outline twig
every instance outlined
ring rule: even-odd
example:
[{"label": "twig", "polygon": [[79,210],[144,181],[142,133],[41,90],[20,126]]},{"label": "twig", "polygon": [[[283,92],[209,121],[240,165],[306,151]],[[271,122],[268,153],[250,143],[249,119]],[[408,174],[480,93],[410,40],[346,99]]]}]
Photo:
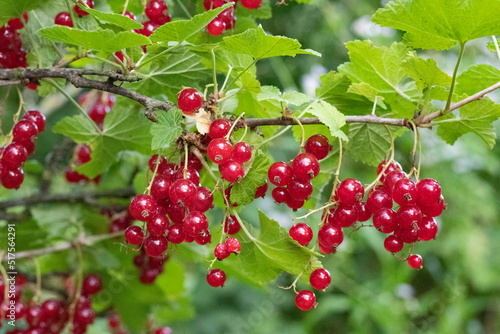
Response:
[{"label": "twig", "polygon": [[[404,127],[409,127],[408,119],[389,118],[385,118],[372,115],[364,115],[360,116],[346,116],[346,123],[360,123],[381,124],[397,126]],[[268,125],[298,125],[297,121],[290,118],[286,118],[280,117],[278,118],[258,118],[244,119],[239,121],[237,125],[238,128],[243,128],[245,124],[249,127],[252,127]],[[323,124],[318,117],[304,117],[298,119],[302,125]]]}]

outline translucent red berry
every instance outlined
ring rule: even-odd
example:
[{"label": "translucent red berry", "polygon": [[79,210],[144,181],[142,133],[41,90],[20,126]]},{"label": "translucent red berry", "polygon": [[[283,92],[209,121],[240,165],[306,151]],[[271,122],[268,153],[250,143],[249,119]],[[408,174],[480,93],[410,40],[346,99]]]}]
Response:
[{"label": "translucent red berry", "polygon": [[389,195],[384,191],[381,191],[377,190],[379,191],[374,191],[369,194],[366,202],[369,210],[373,213],[374,213],[383,208],[392,208],[393,204],[393,202],[391,196]]},{"label": "translucent red berry", "polygon": [[214,252],[215,257],[219,260],[222,260],[228,257],[230,254],[227,249],[227,245],[224,243],[220,243],[215,247]]},{"label": "translucent red berry", "polygon": [[417,189],[415,184],[412,180],[408,179],[402,179],[398,181],[394,184],[392,196],[394,201],[395,202],[400,205],[411,204],[416,203],[417,197]]},{"label": "translucent red berry", "polygon": [[385,179],[383,182],[383,187],[385,192],[386,192],[390,195],[392,195],[392,191],[394,187],[395,183],[397,183],[399,180],[407,178],[407,174],[402,171],[396,170],[386,175]]},{"label": "translucent red berry", "polygon": [[331,146],[329,142],[328,138],[320,134],[316,134],[308,138],[305,144],[305,149],[306,153],[309,153],[315,156],[319,160],[324,159],[328,154],[331,150]]},{"label": "translucent red berry", "polygon": [[262,0],[242,0],[240,1],[243,6],[244,7],[248,9],[255,9],[259,8],[262,2]]},{"label": "translucent red berry", "polygon": [[336,193],[336,200],[343,204],[353,206],[356,202],[360,202],[364,196],[364,188],[361,182],[355,179],[349,178],[342,181],[338,187]]},{"label": "translucent red berry", "polygon": [[268,177],[271,183],[277,186],[285,186],[292,180],[293,174],[293,169],[285,162],[274,162],[270,167],[268,171]]},{"label": "translucent red berry", "polygon": [[400,207],[397,212],[397,223],[401,228],[408,229],[420,223],[422,219],[422,214],[420,209],[417,205],[413,204],[408,204],[410,205],[405,205]]},{"label": "translucent red berry", "polygon": [[125,241],[130,244],[133,245],[137,245],[141,244],[144,238],[144,234],[141,227],[134,225],[133,226],[129,226],[125,231]]},{"label": "translucent red berry", "polygon": [[254,196],[255,198],[256,199],[260,197],[264,198],[265,194],[266,194],[268,189],[268,186],[267,179],[264,184],[256,189],[256,192]]},{"label": "translucent red berry", "polygon": [[275,187],[272,192],[272,196],[276,203],[286,203],[289,199],[289,195],[288,191],[286,187]]},{"label": "translucent red berry", "polygon": [[364,222],[370,219],[372,215],[372,213],[368,207],[367,203],[365,202],[359,202],[355,204],[358,214],[358,218],[356,219],[360,222]]},{"label": "translucent red berry", "polygon": [[102,281],[100,277],[96,274],[88,274],[84,279],[82,285],[82,294],[85,295],[92,295],[96,294],[102,290]]},{"label": "translucent red berry", "polygon": [[205,245],[212,242],[210,230],[206,229],[202,230],[201,230],[195,238],[194,236],[194,240],[197,244],[201,245]]},{"label": "translucent red berry", "polygon": [[196,197],[192,205],[192,208],[197,211],[201,212],[205,212],[212,207],[213,201],[213,196],[212,192],[209,188],[205,187],[199,187],[197,193]]},{"label": "translucent red berry", "polygon": [[185,235],[183,227],[181,224],[175,224],[171,226],[170,226],[167,233],[167,237],[168,241],[174,244],[179,244],[183,242],[185,238]]},{"label": "translucent red berry", "polygon": [[391,209],[386,208],[382,208],[373,214],[373,224],[376,229],[381,232],[386,234],[394,232],[397,226],[396,213]]},{"label": "translucent red berry", "polygon": [[237,182],[238,184],[243,179],[244,175],[244,169],[242,164],[234,160],[230,160],[224,164],[218,166],[221,166],[221,174],[222,178],[229,182],[233,183]]},{"label": "translucent red berry", "polygon": [[233,148],[230,142],[223,138],[218,138],[211,141],[207,148],[207,154],[211,161],[217,164],[223,164],[227,162],[231,159],[232,155]]},{"label": "translucent red berry", "polygon": [[292,197],[293,196],[289,196],[286,203],[288,207],[294,210],[297,210],[303,207],[304,203],[304,200],[297,199]]},{"label": "translucent red berry", "polygon": [[226,245],[227,251],[230,253],[234,253],[236,254],[240,252],[241,250],[241,245],[238,239],[234,238],[235,237],[231,237],[227,239],[225,243]]},{"label": "translucent red berry", "polygon": [[422,212],[422,214],[431,217],[436,217],[440,215],[445,208],[446,206],[444,199],[445,198],[441,195],[439,199],[435,204],[428,206],[420,206],[420,208]]},{"label": "translucent red berry", "polygon": [[145,239],[144,244],[144,249],[146,253],[147,254],[152,257],[156,257],[161,255],[166,251],[168,246],[168,242],[166,238],[163,236],[152,236],[152,235]]},{"label": "translucent red berry", "polygon": [[227,217],[226,217],[224,225],[224,232],[230,234],[228,235],[233,235],[239,232],[241,228],[241,227],[238,221],[235,216],[231,215]]},{"label": "translucent red berry", "polygon": [[220,18],[216,16],[207,26],[207,30],[210,35],[214,36],[218,36],[222,34],[226,29],[226,25],[224,21]]},{"label": "translucent red berry", "polygon": [[221,138],[225,137],[229,132],[231,128],[231,125],[227,119],[220,118],[213,121],[210,125],[209,130],[209,134],[210,138],[214,139]]},{"label": "translucent red berry", "polygon": [[136,219],[143,222],[147,221],[148,217],[152,216],[155,212],[157,208],[157,204],[151,196],[143,194],[141,194],[134,197],[131,202],[129,210],[132,216]]},{"label": "translucent red berry", "polygon": [[3,152],[2,159],[2,163],[9,169],[14,170],[19,168],[26,161],[28,157],[28,153],[25,147],[21,144],[16,143],[12,143],[5,148]]},{"label": "translucent red berry", "polygon": [[[380,179],[381,182],[384,182],[385,176],[394,171],[402,171],[402,167],[401,166],[398,162],[394,161],[388,165]],[[382,171],[385,165],[386,165],[386,161],[383,161],[378,165],[377,170],[377,175],[379,175]]]},{"label": "translucent red berry", "polygon": [[315,295],[312,291],[308,290],[300,290],[295,299],[296,306],[300,309],[304,311],[307,311],[316,306],[316,299]]},{"label": "translucent red berry", "polygon": [[60,25],[64,26],[73,27],[73,24],[70,13],[68,12],[59,12],[61,13],[57,14],[54,21],[56,25]]},{"label": "translucent red berry", "polygon": [[205,9],[208,10],[214,9],[220,7],[224,5],[224,0],[204,0],[203,4]]},{"label": "translucent red berry", "polygon": [[313,191],[313,186],[310,180],[303,180],[295,178],[293,178],[288,184],[287,188],[289,193],[290,197],[299,200],[305,200],[309,199]]},{"label": "translucent red berry", "polygon": [[[85,16],[90,14],[81,8],[85,8],[82,1],[79,1],[80,7],[78,4],[74,6],[74,9],[76,13],[80,16]],[[89,8],[94,8],[94,4],[93,0],[86,0],[85,2]]]},{"label": "translucent red berry", "polygon": [[247,143],[243,142],[238,142],[240,143],[235,144],[233,148],[233,159],[238,162],[243,163],[244,163],[250,160],[252,155],[252,148]]},{"label": "translucent red berry", "polygon": [[46,120],[45,116],[38,111],[36,110],[30,110],[24,114],[23,119],[29,121],[33,123],[37,126],[38,132],[40,132],[44,131],[45,127]]},{"label": "translucent red berry", "polygon": [[415,226],[409,229],[397,228],[394,233],[394,235],[398,237],[400,239],[405,243],[409,244],[418,241],[420,232],[420,228],[417,226]]},{"label": "translucent red berry", "polygon": [[162,236],[166,231],[169,226],[169,222],[168,218],[164,215],[157,215],[147,220],[147,229],[151,236]]},{"label": "translucent red berry", "polygon": [[329,272],[325,269],[324,268],[320,268],[315,270],[311,273],[309,280],[311,285],[314,289],[321,290],[327,289],[331,283],[331,276]]},{"label": "translucent red berry", "polygon": [[204,230],[208,228],[208,221],[206,217],[203,213],[196,211],[192,211],[187,214],[183,221],[184,233],[192,237],[196,237],[200,232],[200,231]]},{"label": "translucent red berry", "polygon": [[343,242],[344,236],[343,232],[340,226],[335,226],[331,224],[325,224],[319,229],[318,236],[318,241],[319,245],[328,250],[334,250]]},{"label": "translucent red berry", "polygon": [[414,255],[409,256],[408,261],[409,266],[414,269],[422,269],[422,258],[421,256],[417,254],[412,254]]},{"label": "translucent red berry", "polygon": [[24,143],[33,142],[36,140],[38,133],[38,129],[35,124],[28,120],[20,120],[14,127],[12,131],[13,137],[13,141],[19,143]]},{"label": "translucent red berry", "polygon": [[222,287],[224,284],[226,279],[226,275],[224,271],[220,269],[212,269],[207,275],[207,281],[210,286],[215,287]]},{"label": "translucent red berry", "polygon": [[320,168],[318,160],[316,159],[314,155],[307,153],[302,153],[297,155],[293,161],[292,166],[293,172],[296,178],[307,180],[313,179],[315,177],[319,174]]},{"label": "translucent red berry", "polygon": [[289,231],[289,234],[292,239],[298,242],[301,246],[305,246],[309,244],[313,237],[313,233],[312,230],[307,224],[303,223],[299,223],[292,226]]},{"label": "translucent red berry", "polygon": [[158,23],[156,24],[162,25],[170,21],[170,18],[168,12],[168,8],[164,0],[152,0],[147,3],[145,7],[145,13],[148,18],[153,22]]},{"label": "translucent red berry", "polygon": [[437,223],[435,221],[432,217],[423,217],[421,221],[418,225],[420,229],[419,238],[420,240],[424,241],[428,241],[434,239],[436,236],[438,229]]},{"label": "translucent red berry", "polygon": [[179,205],[182,207],[189,207],[192,205],[196,198],[197,193],[197,189],[194,183],[189,180],[185,179],[177,179],[171,186],[169,191],[169,195],[171,202]]},{"label": "translucent red berry", "polygon": [[328,217],[328,222],[332,224],[337,225],[344,228],[350,227],[355,225],[358,218],[358,214],[357,210],[355,206],[351,206],[340,204],[335,210],[332,215]]},{"label": "translucent red berry", "polygon": [[419,205],[428,206],[435,204],[439,199],[441,195],[441,186],[436,180],[427,178],[429,179],[424,179],[420,180],[417,184],[417,189],[418,195],[417,202]]},{"label": "translucent red berry", "polygon": [[[156,170],[158,175],[159,174],[164,174],[167,169],[168,165],[166,158],[162,156],[158,159],[158,154],[156,154],[152,156],[148,162],[148,164],[150,171],[154,172]],[[155,166],[158,165],[158,167]]]},{"label": "translucent red berry", "polygon": [[161,175],[157,175],[153,180],[151,186],[151,195],[154,199],[159,200],[167,198],[169,198],[169,193],[172,182],[168,177]]},{"label": "translucent red berry", "polygon": [[200,92],[195,89],[190,88],[186,88],[181,91],[178,98],[178,107],[186,114],[191,114],[197,109],[201,108],[203,101],[203,97]]},{"label": "translucent red berry", "polygon": [[384,241],[384,248],[388,251],[392,253],[396,253],[402,250],[404,245],[403,241],[400,239],[395,235],[388,235]]}]

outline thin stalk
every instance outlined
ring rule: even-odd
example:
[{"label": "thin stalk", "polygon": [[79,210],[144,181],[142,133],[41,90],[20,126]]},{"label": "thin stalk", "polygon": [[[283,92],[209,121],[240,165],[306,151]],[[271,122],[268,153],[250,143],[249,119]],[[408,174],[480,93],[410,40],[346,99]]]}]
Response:
[{"label": "thin stalk", "polygon": [[234,128],[240,119],[244,116],[245,112],[244,112],[238,116],[238,117],[233,123],[228,133],[225,137],[226,140],[229,140],[230,136],[231,136],[234,129]]},{"label": "thin stalk", "polygon": [[342,162],[343,151],[342,146],[342,141],[339,137],[339,160],[337,169],[334,175],[335,175],[334,183],[332,191],[329,202],[334,202],[335,193],[336,191],[339,180],[339,176]]},{"label": "thin stalk", "polygon": [[36,289],[35,294],[32,299],[36,304],[39,300],[41,295],[41,279],[42,281],[41,274],[41,270],[39,262],[37,258],[35,257],[33,257],[33,261],[35,266],[36,272]]},{"label": "thin stalk", "polygon": [[416,171],[415,165],[416,161],[416,156],[418,140],[418,131],[416,126],[414,122],[410,120],[409,122],[411,125],[414,132],[414,143],[412,151],[412,167],[408,177],[412,177],[411,176],[415,170]]},{"label": "thin stalk", "polygon": [[190,13],[184,5],[182,1],[181,0],[177,0],[177,1],[179,5],[183,10],[189,18],[192,18],[192,15]]},{"label": "thin stalk", "polygon": [[375,96],[374,103],[373,105],[371,114],[375,116],[376,108],[377,104],[377,100],[378,96]]},{"label": "thin stalk", "polygon": [[492,38],[493,39],[493,43],[495,47],[497,54],[497,56],[499,59],[500,62],[500,48],[497,41],[496,36],[493,35]]},{"label": "thin stalk", "polygon": [[183,178],[186,179],[187,175],[188,163],[188,144],[186,140],[184,143],[184,145],[185,157],[183,174]]},{"label": "thin stalk", "polygon": [[124,6],[123,10],[122,11],[121,15],[125,15],[125,13],[126,13],[129,2],[129,0],[126,0]]},{"label": "thin stalk", "polygon": [[216,59],[214,49],[213,47],[211,50],[213,62],[213,74],[214,92],[214,96],[217,101],[219,94],[218,89],[217,78],[216,63]]},{"label": "thin stalk", "polygon": [[464,43],[460,45],[460,50],[456,65],[453,74],[452,81],[450,89],[450,91],[446,106],[441,115],[445,115],[449,112],[455,86],[456,82],[457,72],[458,74],[458,69],[462,59],[465,47]]},{"label": "thin stalk", "polygon": [[300,121],[299,120],[299,119],[293,116],[289,116],[286,118],[291,118],[295,120],[299,125],[301,128],[302,134],[300,144],[299,153],[302,153],[303,147],[304,149],[305,139],[305,131],[304,127]]},{"label": "thin stalk", "polygon": [[[157,158],[154,171],[151,179],[148,185],[148,186],[144,192],[146,194],[150,195],[152,185],[158,170],[161,158],[161,154],[162,150],[160,149],[157,155]],[[185,170],[184,172],[184,179],[185,177]]]},{"label": "thin stalk", "polygon": [[229,69],[223,84],[220,90],[221,94],[223,92],[225,88],[231,73],[233,68],[230,64],[229,66]]}]

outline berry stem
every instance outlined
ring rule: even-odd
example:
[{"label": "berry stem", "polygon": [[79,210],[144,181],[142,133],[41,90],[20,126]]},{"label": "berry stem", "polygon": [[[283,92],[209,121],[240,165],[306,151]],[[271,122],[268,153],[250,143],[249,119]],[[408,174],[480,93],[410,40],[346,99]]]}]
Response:
[{"label": "berry stem", "polygon": [[39,262],[37,258],[35,257],[32,258],[35,267],[36,273],[36,288],[35,293],[33,297],[33,301],[36,303],[38,303],[39,299],[40,299],[42,290],[41,285],[42,278],[41,277],[41,270]]},{"label": "berry stem", "polygon": [[[220,93],[223,94],[225,88],[231,73],[233,68],[230,64],[229,66],[229,69],[223,84],[220,90]],[[219,100],[218,102],[220,102]]]},{"label": "berry stem", "polygon": [[238,116],[238,117],[233,123],[229,131],[225,137],[226,140],[229,140],[230,136],[231,136],[234,129],[239,120],[244,116],[245,112],[244,112]]},{"label": "berry stem", "polygon": [[248,127],[245,123],[244,132],[242,136],[238,141],[238,143],[243,141],[243,140],[247,133]]},{"label": "berry stem", "polygon": [[[150,195],[151,188],[154,180],[156,176],[160,162],[162,150],[160,149],[158,152],[157,158],[154,171],[151,179],[149,183],[147,188],[145,189],[144,194]],[[184,170],[184,179],[186,176],[186,167]],[[187,158],[186,159],[187,161]]]},{"label": "berry stem", "polygon": [[213,64],[213,76],[214,92],[214,96],[216,100],[217,100],[219,96],[217,79],[217,75],[216,60],[214,49],[214,48],[211,49]]},{"label": "berry stem", "polygon": [[[417,128],[413,121],[410,120],[409,122],[411,125],[413,129],[414,133],[414,143],[412,151],[412,167],[408,177],[411,177],[412,174],[418,170],[415,167],[416,159],[417,145],[420,141],[419,133]],[[418,183],[418,173],[416,173],[416,180]],[[420,160],[419,158],[419,164],[418,164],[420,167]]]},{"label": "berry stem", "polygon": [[[183,178],[186,179],[188,166],[188,144],[186,140],[184,143],[185,160],[184,158],[184,161]],[[157,168],[156,166],[155,170]]]},{"label": "berry stem", "polygon": [[499,60],[500,62],[500,48],[499,46],[495,35],[492,35],[493,43],[495,47]]},{"label": "berry stem", "polygon": [[309,216],[314,213],[325,209],[335,204],[332,202],[328,202],[323,206],[310,211],[306,214],[302,216],[293,218],[293,221],[300,219],[304,219],[308,217]]},{"label": "berry stem", "polygon": [[43,79],[41,80],[51,85],[55,88],[63,95],[74,105],[75,105],[80,112],[92,123],[94,128],[97,132],[101,132],[101,131],[97,125],[90,117],[88,114],[65,90],[57,84],[54,80],[45,78],[47,79]]},{"label": "berry stem", "polygon": [[304,127],[301,122],[300,122],[298,118],[297,118],[292,115],[293,116],[286,116],[284,117],[290,118],[294,120],[298,123],[301,128],[302,134],[300,143],[299,154],[302,153],[303,147],[304,149],[305,137],[305,131]]},{"label": "berry stem", "polygon": [[[222,243],[224,239],[227,235],[224,230],[225,222],[228,215],[226,211],[221,224],[221,237],[219,241],[219,243]],[[213,264],[217,261],[217,257],[214,256],[214,258],[211,262],[208,268],[208,271],[210,271],[213,266]]]},{"label": "berry stem", "polygon": [[343,150],[342,145],[342,141],[339,137],[339,157],[338,166],[336,171],[334,175],[335,175],[334,183],[332,191],[330,197],[329,203],[330,203],[334,202],[335,194],[338,184],[339,180],[339,176],[342,163]]},{"label": "berry stem", "polygon": [[209,174],[215,182],[218,182],[219,180],[215,175],[210,167],[199,150],[199,149],[194,146],[192,146],[190,150],[200,161],[205,169]]},{"label": "berry stem", "polygon": [[122,11],[121,15],[125,15],[126,11],[127,13],[127,9],[129,2],[129,0],[126,0]]},{"label": "berry stem", "polygon": [[453,96],[455,84],[456,84],[456,79],[458,71],[458,69],[462,59],[465,47],[465,43],[461,43],[460,46],[460,50],[456,65],[453,74],[452,81],[448,98],[445,109],[441,112],[442,117],[443,116],[450,112],[450,107]]}]

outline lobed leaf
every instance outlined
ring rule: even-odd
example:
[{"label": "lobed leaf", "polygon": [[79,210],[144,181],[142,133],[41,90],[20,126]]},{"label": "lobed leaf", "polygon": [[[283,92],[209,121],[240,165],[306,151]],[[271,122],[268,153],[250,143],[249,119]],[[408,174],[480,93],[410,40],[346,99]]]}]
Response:
[{"label": "lobed leaf", "polygon": [[470,96],[495,84],[500,81],[500,70],[495,67],[491,65],[485,64],[479,64],[471,66],[457,77],[457,81],[456,88],[455,92],[459,95],[466,94]]},{"label": "lobed leaf", "polygon": [[264,154],[261,150],[257,150],[254,154],[255,156],[250,169],[240,183],[235,183],[232,188],[231,193],[231,201],[243,206],[251,203],[255,198],[256,189],[264,184],[267,179],[267,172],[272,163],[269,154]]},{"label": "lobed leaf", "polygon": [[182,129],[181,124],[183,120],[183,113],[177,108],[173,108],[169,112],[159,111],[157,113],[157,122],[151,125],[150,131],[152,138],[151,149],[154,150],[164,147],[170,144],[178,137],[182,134]]},{"label": "lobed leaf", "polygon": [[343,140],[349,140],[345,134],[340,128],[346,124],[345,116],[329,103],[323,101],[319,101],[312,104],[307,110],[310,113],[314,115],[319,118],[319,120],[329,128],[330,132],[333,137],[338,137]]},{"label": "lobed leaf", "polygon": [[107,13],[99,11],[95,9],[85,8],[84,10],[94,17],[100,20],[117,26],[123,28],[127,30],[135,29],[139,29],[143,28],[143,25],[123,15],[116,13]]}]

